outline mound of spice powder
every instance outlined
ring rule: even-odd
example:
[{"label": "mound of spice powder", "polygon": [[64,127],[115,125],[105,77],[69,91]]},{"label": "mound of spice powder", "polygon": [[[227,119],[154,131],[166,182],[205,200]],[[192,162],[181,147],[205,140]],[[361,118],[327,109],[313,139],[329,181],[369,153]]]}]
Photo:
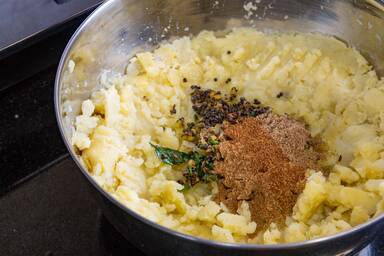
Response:
[{"label": "mound of spice powder", "polygon": [[214,173],[222,177],[219,183],[219,192],[216,196],[216,200],[225,204],[231,212],[235,212],[242,201],[246,200],[249,204],[252,218],[258,225],[258,230],[262,230],[268,227],[272,222],[279,224],[284,222],[286,216],[290,215],[298,196],[303,190],[305,183],[305,173],[308,168],[316,168],[321,155],[316,149],[316,141],[310,135],[303,124],[284,115],[279,115],[269,112],[255,117],[245,117],[233,124],[225,124],[223,128],[225,140],[221,141],[218,148],[221,158],[215,161]]}]

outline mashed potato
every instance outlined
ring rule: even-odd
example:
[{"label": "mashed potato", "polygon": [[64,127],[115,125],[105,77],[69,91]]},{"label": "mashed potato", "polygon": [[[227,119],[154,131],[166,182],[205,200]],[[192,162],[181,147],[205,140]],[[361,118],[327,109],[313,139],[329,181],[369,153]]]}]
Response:
[{"label": "mashed potato", "polygon": [[[266,34],[247,28],[238,28],[223,37],[216,36],[214,32],[204,31],[192,38],[184,37],[162,45],[152,52],[141,52],[130,60],[125,73],[111,79],[103,79],[105,89],[95,92],[90,99],[83,102],[81,114],[76,119],[71,143],[81,151],[81,158],[98,184],[130,209],[155,222],[181,232],[219,241],[229,242],[269,244],[296,242],[333,234],[348,229],[381,214],[384,209],[384,80],[380,80],[360,53],[334,38],[312,34]],[[181,116],[190,122],[194,115],[189,97],[190,87],[193,83],[205,88],[228,92],[234,86],[239,89],[239,95],[252,100],[256,98],[279,114],[287,113],[306,122],[313,136],[320,136],[328,147],[327,157],[322,164],[330,173],[326,176],[319,170],[308,170],[307,183],[284,227],[273,224],[265,231],[255,234],[257,223],[252,222],[248,204],[244,201],[236,214],[229,213],[225,205],[214,202],[213,197],[218,190],[216,183],[196,185],[186,192],[181,192],[182,186],[177,181],[183,174],[160,162],[149,143],[153,142],[164,146],[189,152],[194,145],[181,139],[181,129],[177,121]],[[174,105],[177,112],[174,116],[169,113]],[[285,97],[276,98],[281,91]]]}]

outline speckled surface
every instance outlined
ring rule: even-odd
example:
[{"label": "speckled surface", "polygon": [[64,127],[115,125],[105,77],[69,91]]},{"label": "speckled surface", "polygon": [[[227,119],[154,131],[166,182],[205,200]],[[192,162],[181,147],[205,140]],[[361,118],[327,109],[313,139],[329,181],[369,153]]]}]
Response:
[{"label": "speckled surface", "polygon": [[0,194],[19,181],[66,153],[57,127],[54,113],[53,92],[56,67],[67,41],[84,17],[80,17],[72,22],[66,28],[62,28],[60,33],[47,38],[32,46],[5,59],[0,60],[0,122],[1,126],[0,139]]},{"label": "speckled surface", "polygon": [[102,256],[116,256],[120,255],[135,256],[143,256],[141,252],[124,239],[106,220],[101,214],[98,207],[73,161],[67,157],[40,173],[30,180],[0,198],[0,256],[37,256],[41,255],[60,256],[85,256],[89,255]]},{"label": "speckled surface", "polygon": [[10,186],[62,155],[67,153],[60,137],[54,114],[52,98],[53,92],[53,86],[52,81],[54,73],[54,68],[50,68],[37,77],[33,77],[18,85],[7,90],[0,95],[0,121],[2,129],[0,133],[0,186],[1,190],[5,190]]}]

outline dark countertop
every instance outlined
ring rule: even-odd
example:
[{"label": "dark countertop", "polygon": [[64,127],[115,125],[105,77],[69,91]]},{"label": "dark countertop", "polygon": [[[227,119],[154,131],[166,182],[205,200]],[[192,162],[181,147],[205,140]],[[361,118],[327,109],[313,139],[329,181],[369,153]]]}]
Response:
[{"label": "dark countertop", "polygon": [[67,153],[59,133],[54,112],[53,92],[57,65],[66,44],[78,25],[84,18],[84,16],[76,19],[58,33],[5,59],[0,59],[0,121],[2,128],[0,135],[0,195],[10,189],[14,185],[61,156]]},{"label": "dark countertop", "polygon": [[7,189],[9,185],[15,183],[59,157],[66,154],[66,149],[60,137],[55,118],[52,99],[53,93],[53,86],[52,81],[55,69],[51,68],[41,73],[40,77],[33,77],[18,85],[8,89],[0,95],[0,121],[3,125],[0,135],[0,192]]},{"label": "dark countertop", "polygon": [[130,244],[118,233],[114,229],[101,214],[99,209],[85,183],[85,179],[81,175],[72,159],[64,157],[23,185],[19,186],[0,198],[0,255],[21,256],[46,256],[86,256],[90,255],[101,256],[111,255],[144,256],[141,252]]},{"label": "dark countertop", "polygon": [[[98,209],[96,205],[81,182],[80,173],[74,168],[74,164],[71,159],[66,159],[55,166],[54,169],[49,169],[37,176],[32,180],[0,198],[0,223],[1,229],[0,236],[0,240],[3,244],[0,248],[0,255],[45,255],[49,252],[54,253],[51,255],[88,255],[83,252],[88,252],[92,247],[97,235],[97,219]],[[91,253],[89,255],[95,255]]]}]

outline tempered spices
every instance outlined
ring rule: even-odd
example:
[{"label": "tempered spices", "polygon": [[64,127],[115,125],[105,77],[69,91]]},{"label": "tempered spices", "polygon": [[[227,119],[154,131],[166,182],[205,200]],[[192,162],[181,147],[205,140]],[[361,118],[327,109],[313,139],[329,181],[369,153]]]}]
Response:
[{"label": "tempered spices", "polygon": [[[234,87],[230,90],[229,94],[222,95],[221,91],[207,90],[203,90],[197,85],[192,86],[191,100],[195,114],[194,122],[186,123],[182,116],[178,121],[183,128],[183,138],[196,143],[197,148],[190,152],[181,152],[173,149],[161,147],[160,145],[151,144],[154,148],[156,153],[162,162],[173,165],[178,164],[185,164],[183,175],[183,179],[178,181],[186,187],[190,187],[200,182],[209,182],[214,180],[218,180],[222,176],[213,173],[214,163],[221,156],[217,151],[218,147],[223,135],[223,129],[216,127],[226,123],[236,123],[240,117],[251,116],[256,116],[267,112],[269,109],[261,106],[261,102],[255,99],[253,103],[249,102],[244,98],[237,99],[238,90]],[[169,112],[176,115],[176,107],[174,104]]]},{"label": "tempered spices", "polygon": [[243,97],[237,100],[237,95],[238,91],[234,86],[228,95],[224,95],[219,91],[209,90],[203,90],[197,85],[192,86],[191,100],[193,105],[193,109],[196,113],[198,119],[194,123],[194,128],[206,128],[213,127],[218,124],[222,124],[225,120],[231,123],[235,123],[240,117],[251,116],[256,116],[267,112],[270,108],[261,106],[259,100],[252,103],[248,101]]},{"label": "tempered spices", "polygon": [[[186,123],[184,118],[180,118],[179,123],[183,126],[183,138],[193,142],[198,146],[191,152],[184,152],[153,145],[159,157],[164,163],[173,165],[180,164],[184,165],[183,178],[179,181],[186,188],[193,186],[199,182],[206,182],[217,181],[219,186],[219,192],[216,196],[216,201],[224,203],[230,211],[236,212],[241,202],[245,200],[249,203],[252,219],[258,224],[258,230],[265,229],[273,222],[279,224],[290,214],[298,196],[302,192],[305,182],[305,173],[308,168],[318,169],[318,161],[321,157],[321,153],[317,150],[319,142],[311,137],[304,124],[297,121],[285,115],[274,114],[268,107],[263,106],[259,100],[255,99],[251,102],[242,97],[238,98],[238,90],[234,88],[227,94],[212,90],[202,90],[199,86],[193,85],[191,95],[192,107],[195,112],[194,122]],[[177,113],[174,105],[171,110],[171,114]],[[276,97],[282,97],[284,93],[279,93]]]}]

